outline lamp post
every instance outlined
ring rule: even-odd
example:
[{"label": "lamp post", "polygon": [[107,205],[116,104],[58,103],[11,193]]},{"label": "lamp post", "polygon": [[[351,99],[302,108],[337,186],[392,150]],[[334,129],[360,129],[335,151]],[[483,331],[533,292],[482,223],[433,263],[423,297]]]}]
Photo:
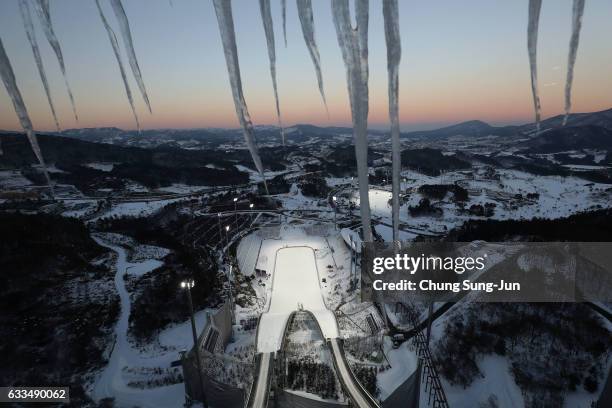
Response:
[{"label": "lamp post", "polygon": [[231,315],[231,320],[232,326],[235,322],[234,309],[233,294],[232,289],[233,291],[233,276],[232,269],[233,271],[233,266],[230,262],[229,269],[229,273],[228,277],[229,285],[229,296]]},{"label": "lamp post", "polygon": [[334,219],[334,224],[336,231],[337,229],[337,222],[336,218],[337,206],[337,198],[338,197],[334,196],[331,198],[333,199]]},{"label": "lamp post", "polygon": [[235,224],[237,227],[237,205],[238,197],[235,197],[233,198],[234,206]]},{"label": "lamp post", "polygon": [[[249,204],[249,208],[252,212],[254,205],[253,203],[252,203]],[[251,211],[251,222],[253,222],[254,215]]]},{"label": "lamp post", "polygon": [[225,228],[226,232],[226,246],[230,245],[229,244],[229,230],[230,228],[228,224]]},{"label": "lamp post", "polygon": [[205,395],[203,378],[202,375],[202,368],[200,354],[198,344],[193,305],[191,293],[191,288],[193,288],[195,284],[194,280],[190,280],[188,281],[183,281],[180,283],[180,287],[185,290],[187,295],[190,312],[192,332],[194,344],[194,348],[196,356],[196,360],[198,372],[198,375],[200,383],[202,400],[204,407],[208,408],[207,400]]},{"label": "lamp post", "polygon": [[222,229],[220,219],[221,221],[221,213],[218,213],[218,224],[220,237],[219,238],[221,241],[222,237]]}]

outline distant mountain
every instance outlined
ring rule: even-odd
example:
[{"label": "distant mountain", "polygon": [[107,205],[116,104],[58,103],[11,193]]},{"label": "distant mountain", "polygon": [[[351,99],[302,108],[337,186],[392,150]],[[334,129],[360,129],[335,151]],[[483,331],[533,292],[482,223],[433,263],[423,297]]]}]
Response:
[{"label": "distant mountain", "polygon": [[482,121],[477,120],[473,120],[437,129],[425,131],[415,131],[400,134],[402,138],[435,139],[441,139],[455,136],[474,137],[483,137],[492,135],[497,136],[507,136],[516,134],[517,126],[512,126],[494,127]]},{"label": "distant mountain", "polygon": [[[583,113],[573,113],[569,115],[566,127],[587,126],[592,125],[607,129],[612,131],[612,109],[603,110],[603,111]],[[558,115],[541,121],[541,130],[557,128],[561,128],[564,115]],[[531,123],[519,127],[519,131],[524,132],[533,132],[535,129],[535,123]]]},{"label": "distant mountain", "polygon": [[[437,129],[424,131],[403,132],[400,137],[404,138],[426,139],[430,140],[443,139],[455,136],[471,137],[498,136],[506,136],[533,135],[535,131],[535,122],[517,126],[504,126],[498,127],[489,125],[485,122],[477,120],[473,120]],[[612,109],[602,111],[585,113],[574,113],[569,115],[566,127],[574,127],[594,125],[605,129],[612,130]],[[541,121],[541,131],[551,130],[558,128],[562,128],[563,115],[558,115]]]},{"label": "distant mountain", "polygon": [[575,150],[589,149],[612,150],[612,130],[600,126],[590,125],[584,125],[580,126],[569,126],[548,130],[522,144],[528,153],[551,153]]}]

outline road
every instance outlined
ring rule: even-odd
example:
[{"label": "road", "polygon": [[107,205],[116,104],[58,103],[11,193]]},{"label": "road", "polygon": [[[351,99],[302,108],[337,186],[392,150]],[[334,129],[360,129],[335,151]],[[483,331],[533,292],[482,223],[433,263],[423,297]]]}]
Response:
[{"label": "road", "polygon": [[380,406],[377,402],[364,388],[355,377],[348,364],[345,357],[343,347],[339,338],[328,340],[328,344],[332,353],[335,368],[343,388],[355,406],[359,408],[379,408]]}]

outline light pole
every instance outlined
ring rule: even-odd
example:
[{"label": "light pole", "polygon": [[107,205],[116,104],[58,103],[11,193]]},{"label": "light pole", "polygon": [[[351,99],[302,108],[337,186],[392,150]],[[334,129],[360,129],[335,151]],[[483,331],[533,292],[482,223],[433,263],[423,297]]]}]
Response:
[{"label": "light pole", "polygon": [[[254,205],[253,203],[252,203],[249,204],[249,208],[252,212]],[[251,222],[253,222],[253,214],[251,211]]]},{"label": "light pole", "polygon": [[229,244],[229,230],[230,228],[228,224],[225,228],[226,232],[226,248]]},{"label": "light pole", "polygon": [[202,400],[204,407],[208,408],[207,402],[204,389],[204,384],[202,374],[202,367],[197,338],[197,334],[195,322],[194,312],[191,293],[191,288],[193,288],[195,284],[194,280],[187,281],[182,281],[179,286],[186,291],[187,295],[190,312],[192,332],[196,357],[197,366],[199,379],[200,383]]},{"label": "light pole", "polygon": [[333,202],[334,216],[334,224],[336,231],[337,229],[336,217],[337,207],[337,197],[335,196],[332,197]]},{"label": "light pole", "polygon": [[236,197],[233,198],[234,206],[235,223],[236,227],[237,225],[237,204],[238,198]]},{"label": "light pole", "polygon": [[221,241],[222,237],[222,229],[220,219],[221,221],[221,213],[218,213],[218,224],[220,237],[219,238]]},{"label": "light pole", "polygon": [[229,273],[228,277],[229,285],[229,296],[230,304],[231,316],[231,320],[232,326],[235,322],[234,309],[233,294],[232,289],[233,291],[233,275],[232,270],[233,266],[230,262],[229,269]]}]

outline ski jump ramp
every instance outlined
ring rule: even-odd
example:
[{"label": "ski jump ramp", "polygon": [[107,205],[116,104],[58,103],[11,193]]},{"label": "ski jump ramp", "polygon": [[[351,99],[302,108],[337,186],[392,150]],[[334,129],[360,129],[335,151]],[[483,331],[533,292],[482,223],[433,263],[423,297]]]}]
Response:
[{"label": "ski jump ramp", "polygon": [[363,387],[357,380],[346,361],[334,313],[326,307],[321,291],[315,252],[310,246],[293,246],[277,249],[271,295],[266,312],[261,315],[257,333],[256,375],[248,401],[248,408],[266,408],[268,404],[269,389],[272,376],[275,352],[281,349],[290,317],[297,310],[305,310],[312,314],[329,346],[334,362],[334,366],[344,390],[357,408],[378,408],[379,404]]},{"label": "ski jump ramp", "polygon": [[297,310],[306,310],[312,312],[321,327],[324,338],[336,338],[340,335],[334,313],[326,307],[321,290],[314,249],[306,246],[279,248],[276,253],[271,295],[268,306],[267,311],[262,314],[258,329],[257,352],[274,352],[280,349],[286,324],[291,313]]}]

